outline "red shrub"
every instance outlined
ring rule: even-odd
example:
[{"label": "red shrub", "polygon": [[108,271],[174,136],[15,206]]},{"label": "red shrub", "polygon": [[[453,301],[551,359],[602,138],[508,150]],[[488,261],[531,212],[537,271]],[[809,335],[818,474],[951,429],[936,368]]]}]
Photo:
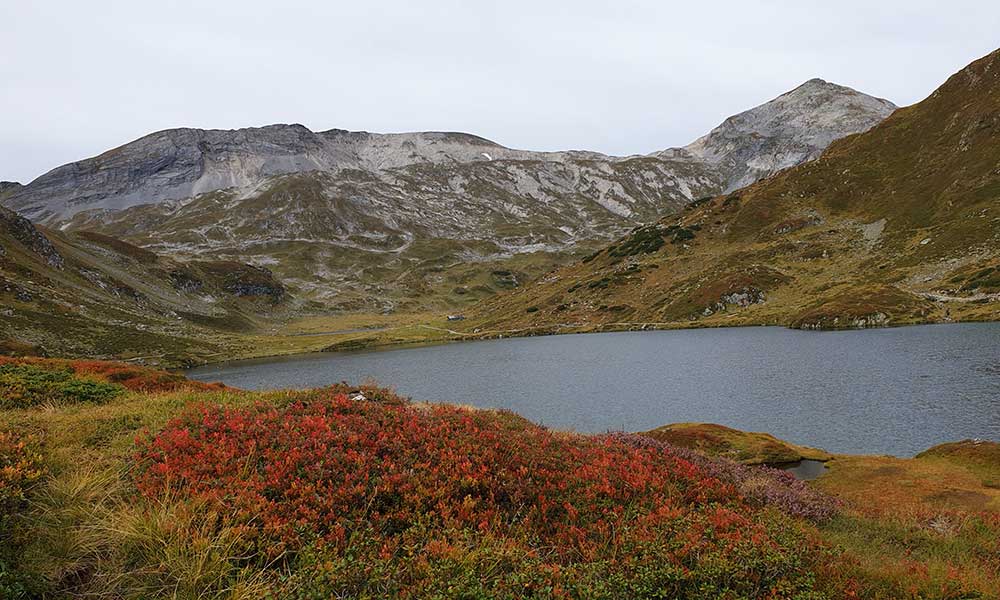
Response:
[{"label": "red shrub", "polygon": [[137,487],[148,498],[176,490],[223,504],[257,538],[259,549],[272,555],[319,540],[325,549],[341,550],[374,531],[380,547],[372,560],[400,554],[407,531],[417,531],[429,557],[448,555],[457,530],[478,536],[502,534],[529,556],[543,557],[546,564],[620,564],[615,557],[624,546],[656,542],[671,553],[657,556],[657,564],[694,564],[712,552],[718,553],[714,570],[769,568],[771,575],[752,574],[745,581],[755,583],[787,574],[765,565],[798,560],[801,548],[787,548],[787,539],[776,540],[775,527],[734,491],[733,487],[705,474],[700,467],[659,447],[637,447],[608,436],[584,436],[551,432],[510,413],[468,410],[449,406],[428,407],[349,400],[344,394],[329,394],[280,408],[262,404],[252,408],[199,407],[172,421],[159,435],[137,439]]},{"label": "red shrub", "polygon": [[43,469],[40,456],[33,446],[37,444],[37,440],[31,436],[14,431],[0,431],[0,533],[2,533],[4,521],[9,514],[19,509],[25,498],[26,491],[37,482],[43,473]]}]

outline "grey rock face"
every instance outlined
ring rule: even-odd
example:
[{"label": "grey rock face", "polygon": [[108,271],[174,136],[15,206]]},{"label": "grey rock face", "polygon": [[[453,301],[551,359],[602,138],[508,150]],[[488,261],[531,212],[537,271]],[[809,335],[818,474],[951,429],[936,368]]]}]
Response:
[{"label": "grey rock face", "polygon": [[234,190],[243,195],[251,194],[275,176],[318,171],[333,174],[349,171],[377,173],[419,165],[449,165],[499,161],[532,161],[558,164],[576,160],[607,162],[618,160],[595,153],[579,152],[542,153],[513,150],[472,135],[457,133],[436,133],[375,134],[337,130],[315,133],[300,125],[273,125],[264,127],[230,130],[175,129],[157,132],[93,158],[65,165],[41,176],[26,187],[12,191],[7,205],[37,222],[55,224],[86,210],[120,210],[140,205],[187,199],[219,190]]},{"label": "grey rock face", "polygon": [[769,102],[729,118],[709,133],[686,147],[687,151],[721,170],[727,192],[743,187],[777,172],[815,158],[833,141],[850,134],[867,131],[889,116],[897,108],[893,103],[818,79],[813,79]]},{"label": "grey rock face", "polygon": [[0,199],[12,194],[14,192],[24,186],[17,182],[6,181],[0,181]]},{"label": "grey rock face", "polygon": [[[54,225],[87,210],[120,210],[139,205],[182,200],[218,190],[235,190],[239,196],[250,196],[274,176],[316,171],[337,175],[345,171],[363,171],[390,182],[397,177],[386,172],[402,170],[417,173],[418,167],[471,165],[487,162],[499,162],[511,175],[510,193],[523,197],[531,193],[547,171],[563,171],[567,176],[552,191],[563,194],[583,193],[624,218],[631,213],[629,188],[662,171],[678,186],[678,194],[670,194],[663,208],[693,198],[689,186],[705,181],[721,185],[720,193],[741,187],[777,171],[816,157],[834,139],[869,129],[894,111],[894,104],[839,86],[815,79],[767,103],[729,118],[712,132],[683,149],[669,149],[646,157],[656,164],[649,170],[617,178],[608,172],[637,157],[612,157],[592,152],[533,152],[510,149],[471,134],[437,132],[386,134],[333,130],[315,133],[300,125],[277,125],[236,130],[173,129],[154,133],[98,156],[59,167],[23,187],[9,189],[6,205],[35,221]],[[591,188],[580,188],[581,177],[585,177]]]},{"label": "grey rock face", "polygon": [[38,256],[51,266],[59,269],[63,268],[64,260],[48,238],[41,232],[27,219],[9,210],[0,207],[0,232],[8,234],[20,244]]}]

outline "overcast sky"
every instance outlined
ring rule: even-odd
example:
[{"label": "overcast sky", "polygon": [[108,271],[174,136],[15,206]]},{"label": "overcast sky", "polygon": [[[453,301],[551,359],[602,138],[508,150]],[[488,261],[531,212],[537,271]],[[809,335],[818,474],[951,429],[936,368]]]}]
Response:
[{"label": "overcast sky", "polygon": [[153,131],[172,127],[233,128],[297,121],[316,131],[332,128],[386,132],[424,130],[467,131],[512,147],[537,150],[588,149],[613,154],[643,153],[688,143],[734,113],[762,103],[812,77],[821,77],[906,105],[922,99],[954,72],[1000,45],[1000,2],[993,0],[823,2],[783,1],[680,2],[653,1],[375,1],[217,0],[192,2],[0,0],[0,178],[25,182],[61,164],[99,153]]}]

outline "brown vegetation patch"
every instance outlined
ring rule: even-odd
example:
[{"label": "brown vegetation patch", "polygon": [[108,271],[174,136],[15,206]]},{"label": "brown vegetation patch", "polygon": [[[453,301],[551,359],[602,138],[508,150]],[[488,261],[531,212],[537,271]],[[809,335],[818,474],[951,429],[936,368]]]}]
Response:
[{"label": "brown vegetation patch", "polygon": [[678,319],[689,318],[697,318],[707,311],[714,312],[725,310],[727,306],[734,305],[743,307],[764,302],[766,292],[791,281],[790,277],[772,268],[760,265],[753,265],[745,269],[726,273],[717,277],[687,283],[680,289],[687,289],[672,300],[663,311],[665,317]]},{"label": "brown vegetation patch", "polygon": [[930,504],[953,509],[957,507],[963,508],[968,510],[977,511],[985,510],[992,498],[988,495],[980,492],[969,490],[954,489],[956,490],[944,490],[927,496],[925,500]]},{"label": "brown vegetation patch", "polygon": [[79,238],[106,248],[120,255],[126,256],[144,264],[151,264],[157,262],[158,258],[156,254],[133,244],[105,235],[93,231],[85,230],[74,233]]},{"label": "brown vegetation patch", "polygon": [[716,424],[706,423],[676,423],[639,434],[663,442],[695,450],[711,456],[723,456],[747,464],[779,464],[796,462],[803,459],[825,460],[831,456],[820,450],[795,445],[778,439],[767,433],[746,432]]},{"label": "brown vegetation patch", "polygon": [[877,327],[909,322],[929,313],[930,306],[928,301],[890,285],[871,285],[842,292],[827,300],[822,300],[794,316],[791,322],[792,327],[807,329],[843,329]]}]

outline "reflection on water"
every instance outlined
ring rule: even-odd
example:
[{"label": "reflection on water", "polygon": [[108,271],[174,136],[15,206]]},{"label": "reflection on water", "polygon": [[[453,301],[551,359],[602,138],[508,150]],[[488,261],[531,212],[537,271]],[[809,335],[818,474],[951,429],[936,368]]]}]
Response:
[{"label": "reflection on water", "polygon": [[815,479],[821,476],[827,469],[824,462],[810,459],[804,459],[797,462],[780,465],[777,467],[794,475],[797,479],[809,481]]}]

